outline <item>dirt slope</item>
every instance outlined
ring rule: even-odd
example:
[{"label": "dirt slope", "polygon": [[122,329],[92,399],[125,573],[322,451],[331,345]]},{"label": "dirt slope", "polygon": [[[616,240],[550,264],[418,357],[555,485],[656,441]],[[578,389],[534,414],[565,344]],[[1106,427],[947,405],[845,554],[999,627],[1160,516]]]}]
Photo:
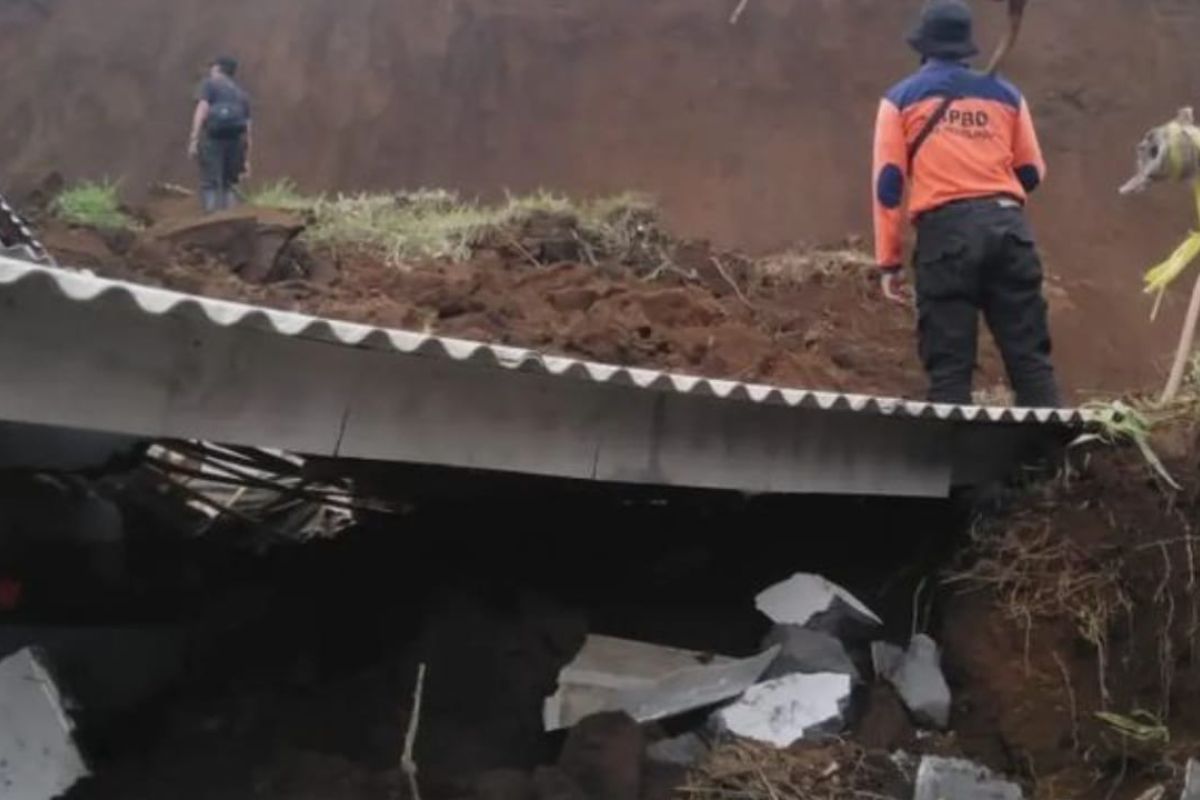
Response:
[{"label": "dirt slope", "polygon": [[[660,273],[612,258],[590,265],[568,260],[529,263],[552,242],[570,241],[570,216],[517,226],[476,247],[466,261],[433,260],[395,266],[367,250],[339,252],[302,245],[277,259],[269,282],[248,281],[234,266],[236,238],[219,232],[238,232],[257,218],[288,215],[248,208],[211,218],[156,217],[171,202],[153,204],[137,213],[157,223],[141,234],[106,234],[45,218],[40,221],[45,243],[61,262],[85,266],[103,275],[208,296],[388,327],[525,347],[602,362],[792,387],[922,399],[926,386],[913,343],[913,311],[884,300],[863,271],[859,254],[852,251],[793,253],[791,262],[750,259],[713,250],[706,243],[665,239],[673,267]],[[983,350],[975,387],[988,402],[1004,402],[999,356],[989,347]],[[163,230],[193,230],[192,238],[176,245],[162,238]]]},{"label": "dirt slope", "polygon": [[[150,178],[191,179],[184,150],[189,96],[200,64],[220,50],[239,54],[258,100],[259,176],[291,175],[314,189],[439,185],[486,193],[544,185],[584,193],[642,187],[661,195],[674,228],[739,246],[770,248],[795,239],[826,241],[867,229],[867,154],[876,97],[914,63],[899,40],[919,0],[751,0],[737,27],[727,21],[735,1],[653,0],[260,0],[0,0],[0,76],[6,95],[0,110],[0,174],[8,185],[58,167],[74,175],[126,175],[131,188]],[[1169,189],[1132,201],[1115,196],[1141,132],[1200,95],[1200,7],[1183,0],[1090,0],[1038,4],[1012,69],[1039,116],[1053,175],[1034,213],[1053,268],[1080,287],[1071,294],[1088,323],[1059,329],[1060,351],[1070,382],[1081,387],[1112,388],[1146,380],[1162,370],[1179,308],[1152,329],[1137,291],[1137,271],[1174,246],[1190,222],[1187,198]],[[988,45],[997,34],[998,4],[978,3]]]}]

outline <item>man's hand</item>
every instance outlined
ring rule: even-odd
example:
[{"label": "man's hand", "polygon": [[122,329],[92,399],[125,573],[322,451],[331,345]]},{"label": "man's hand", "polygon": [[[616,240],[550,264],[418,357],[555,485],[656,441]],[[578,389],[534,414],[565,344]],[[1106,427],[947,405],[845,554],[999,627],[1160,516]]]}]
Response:
[{"label": "man's hand", "polygon": [[245,180],[250,179],[252,175],[252,167],[250,162],[246,161],[243,167],[241,175],[239,177],[240,179]]},{"label": "man's hand", "polygon": [[901,266],[886,266],[880,268],[880,282],[882,293],[887,300],[900,304],[908,305],[911,301],[911,296],[905,284],[903,272]]},{"label": "man's hand", "polygon": [[188,157],[193,160],[197,159],[199,155],[199,143],[198,138],[193,136],[189,139],[188,150]]}]

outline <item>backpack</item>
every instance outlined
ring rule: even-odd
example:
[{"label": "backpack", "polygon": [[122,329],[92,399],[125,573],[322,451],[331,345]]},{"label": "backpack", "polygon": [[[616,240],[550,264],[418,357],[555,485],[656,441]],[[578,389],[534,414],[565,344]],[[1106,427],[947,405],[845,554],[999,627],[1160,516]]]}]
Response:
[{"label": "backpack", "polygon": [[247,132],[249,121],[247,110],[247,104],[241,96],[233,100],[227,100],[211,104],[206,124],[208,134],[215,138],[235,138]]}]

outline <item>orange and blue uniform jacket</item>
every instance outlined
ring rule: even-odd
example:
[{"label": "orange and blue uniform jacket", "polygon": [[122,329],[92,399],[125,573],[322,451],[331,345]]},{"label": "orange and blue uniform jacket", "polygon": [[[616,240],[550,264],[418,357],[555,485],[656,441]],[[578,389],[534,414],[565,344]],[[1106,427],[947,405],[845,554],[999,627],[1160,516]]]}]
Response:
[{"label": "orange and blue uniform jacket", "polygon": [[[881,103],[877,119],[874,153],[874,216],[877,265],[890,269],[902,264],[904,200],[907,193],[907,209],[910,220],[952,201],[989,196],[1007,196],[1022,203],[1044,178],[1045,164],[1027,103],[1015,87],[1003,79],[976,72],[957,62],[931,61],[889,91]],[[916,154],[913,165],[908,163],[909,149],[931,117],[951,92],[957,99]]]}]

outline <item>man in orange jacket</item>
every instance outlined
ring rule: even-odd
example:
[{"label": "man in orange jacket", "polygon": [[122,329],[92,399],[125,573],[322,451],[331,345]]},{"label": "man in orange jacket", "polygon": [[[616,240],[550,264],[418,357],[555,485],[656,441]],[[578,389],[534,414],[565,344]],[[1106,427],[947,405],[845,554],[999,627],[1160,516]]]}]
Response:
[{"label": "man in orange jacket", "polygon": [[892,88],[882,100],[877,121],[874,155],[875,250],[885,296],[903,303],[902,245],[905,211],[917,230],[915,265],[920,356],[930,380],[930,401],[969,405],[977,356],[978,316],[981,310],[999,346],[1019,406],[1057,408],[1061,403],[1053,366],[1041,263],[1023,210],[1027,197],[1044,178],[1045,166],[1028,105],[1015,87],[1000,78],[971,71],[964,62],[979,52],[973,43],[971,9],[961,0],[931,0],[909,42],[922,57],[922,69]]}]

